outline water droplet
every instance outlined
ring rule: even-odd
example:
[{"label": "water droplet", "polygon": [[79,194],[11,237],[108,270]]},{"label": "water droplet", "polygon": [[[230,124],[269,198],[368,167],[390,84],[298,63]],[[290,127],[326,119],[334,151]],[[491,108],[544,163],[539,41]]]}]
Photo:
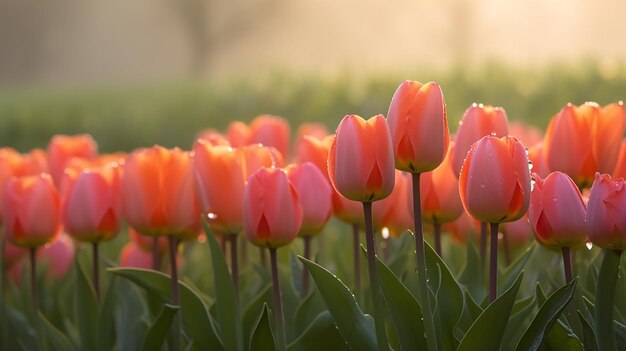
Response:
[{"label": "water droplet", "polygon": [[528,167],[529,171],[532,171],[534,165],[533,164],[530,160],[528,163]]},{"label": "water droplet", "polygon": [[480,184],[480,188],[484,189],[486,187],[485,184]]},{"label": "water droplet", "polygon": [[381,231],[382,235],[382,236],[384,239],[388,239],[390,236],[390,232],[389,228],[385,227],[383,227]]},{"label": "water droplet", "polygon": [[217,219],[218,215],[215,213],[209,212],[207,215],[208,219],[214,220],[212,219]]},{"label": "water droplet", "polygon": [[588,249],[589,250],[591,250],[593,246],[594,245],[590,242],[588,242],[587,241],[586,246]]},{"label": "water droplet", "polygon": [[552,198],[552,201],[556,203],[557,201],[558,203],[558,198],[554,197],[556,198]]},{"label": "water droplet", "polygon": [[494,136],[496,136],[496,132],[494,131],[493,130],[490,134],[490,136],[496,137]]}]

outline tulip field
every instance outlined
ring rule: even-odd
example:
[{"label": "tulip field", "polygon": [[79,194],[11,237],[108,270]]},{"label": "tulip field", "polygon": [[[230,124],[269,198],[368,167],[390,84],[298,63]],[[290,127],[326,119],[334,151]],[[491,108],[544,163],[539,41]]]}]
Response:
[{"label": "tulip field", "polygon": [[[475,103],[448,108],[460,92],[448,95],[445,84],[402,79],[379,87],[385,108],[366,115],[351,110],[329,118],[331,123],[291,119],[259,111],[247,121],[227,117],[215,126],[199,130],[186,145],[144,145],[117,152],[102,151],[97,135],[58,132],[39,147],[22,150],[0,144],[0,209],[1,247],[0,350],[600,350],[626,350],[626,283],[622,252],[626,246],[626,112],[622,101],[585,102],[576,95],[545,114],[546,129],[509,118],[506,106]],[[0,109],[19,114],[19,108]]]}]

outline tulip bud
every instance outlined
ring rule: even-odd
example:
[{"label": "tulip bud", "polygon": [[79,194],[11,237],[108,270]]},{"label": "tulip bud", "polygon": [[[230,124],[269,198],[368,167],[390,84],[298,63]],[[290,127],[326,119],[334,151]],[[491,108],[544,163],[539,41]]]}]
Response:
[{"label": "tulip bud", "polygon": [[439,166],[432,171],[423,173],[420,182],[420,186],[422,213],[422,219],[427,222],[441,224],[453,221],[461,215],[463,211],[463,206],[460,199],[458,180],[452,167],[452,155],[454,151],[454,144],[452,141],[444,160]]},{"label": "tulip bud", "polygon": [[67,234],[61,233],[51,242],[43,246],[43,248],[37,251],[37,255],[38,261],[43,263],[47,267],[46,271],[47,279],[54,280],[60,279],[66,276],[71,268],[75,257],[75,245],[71,238]]},{"label": "tulip bud", "polygon": [[593,244],[606,249],[617,250],[624,250],[626,247],[626,217],[624,214],[626,210],[626,182],[623,178],[613,179],[607,174],[596,173],[594,182],[592,186],[587,205],[587,212],[586,217],[589,238]]},{"label": "tulip bud", "polygon": [[327,223],[332,212],[332,189],[327,179],[316,166],[309,162],[290,166],[285,169],[290,180],[298,193],[298,197],[299,203],[302,208],[303,216],[302,226],[300,230],[300,235],[305,236],[310,236],[319,233]]},{"label": "tulip bud", "polygon": [[67,162],[73,158],[94,159],[97,155],[97,144],[90,135],[84,134],[74,136],[58,135],[54,136],[48,145],[48,164],[50,169],[50,173],[56,185],[60,186]]},{"label": "tulip bud", "polygon": [[285,158],[289,157],[288,153],[290,134],[290,127],[288,122],[284,118],[270,115],[260,115],[253,120],[250,124],[250,136],[249,143],[260,143],[268,147],[275,147],[281,154]]}]

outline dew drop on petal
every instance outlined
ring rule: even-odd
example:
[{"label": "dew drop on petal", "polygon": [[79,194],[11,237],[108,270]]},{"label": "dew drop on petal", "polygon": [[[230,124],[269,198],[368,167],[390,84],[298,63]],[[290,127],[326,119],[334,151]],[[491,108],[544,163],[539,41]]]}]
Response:
[{"label": "dew drop on petal", "polygon": [[217,219],[218,215],[215,213],[210,212],[207,214],[207,218],[213,220],[213,219]]},{"label": "dew drop on petal", "polygon": [[588,242],[587,241],[586,246],[588,249],[589,250],[591,250],[593,246],[594,245],[590,242]]}]

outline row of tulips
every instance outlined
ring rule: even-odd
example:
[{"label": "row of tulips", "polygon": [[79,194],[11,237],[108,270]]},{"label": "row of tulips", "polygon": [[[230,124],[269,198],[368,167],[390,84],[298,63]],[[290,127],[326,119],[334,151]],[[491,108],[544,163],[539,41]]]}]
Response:
[{"label": "row of tulips", "polygon": [[[6,147],[0,151],[0,208],[3,230],[3,273],[17,266],[20,253],[29,251],[33,310],[38,310],[35,268],[39,252],[51,249],[53,240],[62,241],[65,249],[49,267],[67,267],[75,248],[66,235],[92,246],[92,286],[100,299],[99,245],[117,235],[124,220],[132,229],[134,239],[122,251],[123,264],[159,270],[164,246],[169,252],[172,306],[182,305],[178,268],[180,243],[198,238],[204,220],[209,243],[214,232],[229,250],[231,282],[216,281],[215,285],[230,284],[239,301],[242,256],[237,252],[240,233],[259,248],[262,259],[269,248],[273,290],[271,344],[281,350],[293,346],[285,321],[276,249],[290,244],[298,235],[304,239],[304,269],[299,293],[304,302],[313,294],[321,294],[344,341],[355,350],[366,339],[366,346],[386,350],[393,342],[406,349],[411,344],[393,319],[393,332],[387,316],[397,303],[389,292],[388,267],[377,259],[376,231],[396,238],[409,229],[415,236],[415,258],[409,272],[417,272],[414,290],[398,277],[393,277],[415,302],[422,318],[408,329],[418,334],[417,343],[431,350],[471,348],[481,326],[466,329],[463,338],[457,336],[461,315],[444,326],[442,302],[430,278],[438,269],[440,281],[447,268],[442,261],[433,266],[423,234],[423,221],[432,225],[436,256],[442,258],[441,232],[450,232],[463,241],[473,230],[478,238],[481,267],[489,261],[489,285],[488,304],[474,321],[507,304],[512,295],[499,288],[498,244],[510,255],[511,247],[532,231],[540,244],[562,252],[565,290],[572,292],[575,285],[572,269],[572,254],[589,242],[605,250],[600,275],[614,280],[596,292],[594,321],[582,318],[582,323],[592,324],[592,338],[583,344],[605,350],[616,349],[612,296],[621,253],[626,243],[624,176],[626,169],[626,143],[622,142],[626,117],[622,102],[601,107],[591,102],[578,106],[569,104],[553,117],[545,134],[521,124],[509,124],[503,108],[474,104],[466,110],[456,134],[450,137],[442,89],[435,83],[403,82],[393,95],[386,118],[381,114],[368,119],[349,114],[339,124],[333,136],[317,124],[302,125],[290,150],[290,125],[281,117],[262,115],[249,124],[233,121],[224,134],[211,129],[201,133],[190,151],[155,146],[125,154],[98,154],[96,142],[88,136],[55,136],[46,150],[34,150],[24,156]],[[352,291],[362,295],[360,261],[361,230],[365,231],[369,292],[366,307],[375,320],[362,335],[349,332],[329,294],[319,269],[311,260],[311,239],[323,230],[332,215],[352,226],[354,269]],[[183,344],[181,316],[171,319],[170,347],[176,349]],[[581,332],[574,301],[565,323],[568,331]],[[215,348],[240,349],[248,346],[238,335],[232,344],[225,340]],[[546,324],[540,342],[572,297],[572,293]],[[309,274],[316,280],[316,290],[309,289]],[[504,328],[493,344],[500,348]],[[522,226],[522,238],[515,239],[516,227]],[[472,304],[464,300],[461,312]],[[194,341],[185,333],[188,346]],[[512,304],[503,317],[508,320]],[[517,346],[524,345],[525,335]]]}]

